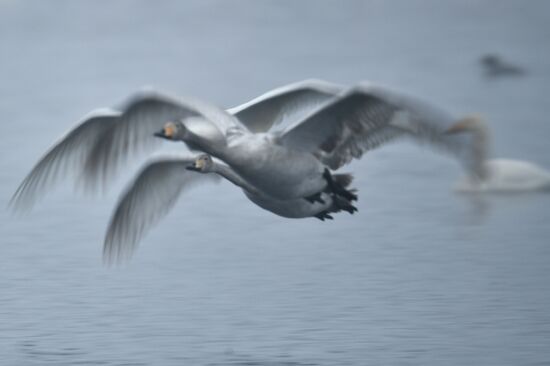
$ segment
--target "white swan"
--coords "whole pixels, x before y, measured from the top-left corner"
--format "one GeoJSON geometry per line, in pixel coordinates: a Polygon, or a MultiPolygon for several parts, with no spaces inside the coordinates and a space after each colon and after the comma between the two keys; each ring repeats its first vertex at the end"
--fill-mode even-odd
{"type": "MultiPolygon", "coordinates": [[[[253,202],[264,209],[286,218],[296,218],[315,217],[321,220],[332,219],[331,214],[344,210],[352,214],[358,210],[349,202],[337,196],[324,193],[321,196],[322,202],[308,202],[302,199],[284,200],[275,200],[263,194],[245,181],[228,166],[213,159],[206,154],[195,157],[173,157],[157,158],[145,166],[128,186],[119,200],[109,224],[105,238],[103,251],[105,261],[109,263],[129,257],[134,251],[139,241],[146,231],[170,210],[184,190],[203,183],[219,180],[220,175],[241,188],[247,197],[253,202]]],[[[351,183],[351,175],[334,175],[345,187],[351,183]]]]}
{"type": "Polygon", "coordinates": [[[232,110],[237,117],[210,104],[191,98],[178,98],[151,91],[136,94],[117,111],[111,110],[96,112],[70,132],[41,159],[21,184],[11,201],[15,208],[30,206],[44,189],[52,183],[63,169],[73,165],[86,182],[96,183],[110,177],[125,159],[154,144],[151,134],[164,125],[162,136],[169,139],[182,140],[192,149],[202,151],[217,157],[226,163],[242,178],[267,196],[277,200],[304,198],[313,202],[325,191],[340,195],[347,200],[357,199],[354,194],[332,180],[328,169],[338,169],[354,158],[360,158],[364,152],[398,136],[409,136],[438,145],[456,154],[464,148],[457,138],[441,139],[442,133],[455,119],[430,105],[413,98],[380,86],[364,83],[340,93],[340,86],[319,81],[305,81],[280,88],[232,110]],[[304,117],[291,123],[287,122],[296,116],[304,117]]]}
{"type": "Polygon", "coordinates": [[[481,118],[473,116],[462,120],[454,124],[446,131],[446,135],[470,135],[471,141],[469,145],[472,152],[472,164],[465,164],[468,168],[468,175],[459,181],[454,188],[459,192],[517,192],[550,190],[550,172],[532,163],[523,161],[507,159],[487,159],[489,148],[489,130],[481,118]]]}
{"type": "MultiPolygon", "coordinates": [[[[235,117],[215,107],[191,98],[176,98],[150,90],[146,90],[135,95],[117,109],[105,108],[93,111],[49,149],[28,174],[18,188],[10,202],[11,206],[17,210],[30,209],[38,199],[62,178],[66,178],[72,173],[78,177],[78,183],[83,183],[92,190],[105,183],[116,174],[119,166],[129,158],[143,151],[150,150],[160,145],[157,139],[150,137],[169,120],[185,119],[190,131],[200,136],[215,149],[217,143],[224,146],[241,136],[283,126],[312,111],[341,91],[341,86],[318,80],[305,80],[275,89],[249,102],[229,110],[235,117]]],[[[194,146],[191,140],[188,145],[194,146]]]]}
{"type": "MultiPolygon", "coordinates": [[[[316,217],[321,220],[332,219],[331,213],[346,211],[352,214],[357,210],[350,202],[340,197],[323,192],[320,196],[320,200],[315,202],[310,202],[302,199],[280,200],[276,200],[264,194],[241,177],[230,167],[222,163],[214,161],[210,155],[204,154],[196,158],[192,165],[187,167],[187,170],[191,170],[203,173],[215,173],[225,178],[242,189],[248,198],[259,206],[280,216],[288,218],[295,218],[316,217]]],[[[352,181],[352,176],[349,174],[336,174],[332,177],[344,187],[348,187],[352,181]]]]}

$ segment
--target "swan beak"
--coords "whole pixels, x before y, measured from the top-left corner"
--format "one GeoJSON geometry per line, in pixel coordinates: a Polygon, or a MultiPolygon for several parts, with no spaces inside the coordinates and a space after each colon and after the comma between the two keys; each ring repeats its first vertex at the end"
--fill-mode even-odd
{"type": "Polygon", "coordinates": [[[196,171],[200,171],[204,168],[204,164],[202,160],[199,158],[191,165],[186,167],[187,170],[196,171]]]}
{"type": "Polygon", "coordinates": [[[167,123],[163,129],[158,132],[154,133],[154,136],[163,138],[171,140],[173,139],[175,133],[175,129],[172,125],[171,123],[167,123]]]}
{"type": "Polygon", "coordinates": [[[167,138],[164,133],[164,129],[158,132],[155,132],[154,135],[155,137],[166,138],[167,138]]]}
{"type": "Polygon", "coordinates": [[[201,171],[201,170],[203,166],[202,162],[199,160],[198,160],[193,163],[193,164],[186,167],[187,170],[194,171],[201,171]]]}

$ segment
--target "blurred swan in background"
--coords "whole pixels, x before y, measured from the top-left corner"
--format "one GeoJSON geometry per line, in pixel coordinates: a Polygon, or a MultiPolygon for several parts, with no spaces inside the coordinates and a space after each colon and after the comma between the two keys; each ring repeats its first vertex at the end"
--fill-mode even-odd
{"type": "MultiPolygon", "coordinates": [[[[148,163],[136,176],[121,196],[110,221],[105,238],[103,252],[105,261],[109,263],[127,258],[133,253],[143,235],[157,222],[168,213],[177,201],[182,192],[200,184],[218,181],[220,176],[228,180],[242,189],[245,194],[253,203],[266,210],[286,218],[296,218],[315,217],[321,220],[332,219],[331,214],[344,210],[352,214],[357,210],[351,203],[338,196],[323,193],[321,197],[323,202],[316,202],[310,203],[303,199],[283,200],[275,200],[263,194],[244,180],[228,166],[206,154],[195,157],[180,156],[168,157],[159,157],[148,163]]],[[[351,183],[352,177],[348,175],[334,175],[346,187],[351,183]]]]}
{"type": "Polygon", "coordinates": [[[489,130],[481,118],[474,116],[464,119],[453,125],[446,131],[446,135],[471,135],[471,149],[474,163],[470,165],[469,174],[455,185],[455,190],[459,192],[517,192],[550,190],[550,172],[530,162],[507,159],[487,159],[489,147],[489,130]]]}

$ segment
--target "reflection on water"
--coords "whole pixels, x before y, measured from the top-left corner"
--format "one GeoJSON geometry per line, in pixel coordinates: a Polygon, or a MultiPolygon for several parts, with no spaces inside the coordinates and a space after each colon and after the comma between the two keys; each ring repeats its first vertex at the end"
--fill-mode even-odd
{"type": "MultiPolygon", "coordinates": [[[[66,185],[48,197],[29,215],[18,219],[0,211],[2,245],[0,259],[0,363],[11,365],[284,365],[447,364],[508,365],[550,363],[549,227],[550,195],[544,194],[505,196],[463,196],[449,190],[460,171],[457,162],[403,142],[373,152],[344,170],[354,171],[360,192],[359,215],[338,215],[333,222],[282,219],[255,207],[231,184],[199,188],[182,198],[173,212],[144,241],[135,258],[125,267],[110,269],[101,266],[101,242],[111,210],[128,172],[105,197],[93,199],[74,196],[66,185]]],[[[0,47],[4,56],[0,61],[1,153],[0,196],[5,204],[26,172],[50,143],[92,107],[115,104],[141,85],[152,84],[183,94],[193,94],[226,106],[237,104],[275,86],[312,76],[348,84],[368,78],[423,96],[460,115],[478,111],[488,119],[494,132],[494,155],[529,160],[549,168],[546,110],[550,87],[548,66],[548,3],[544,1],[429,2],[350,1],[337,5],[317,1],[287,2],[120,2],[98,5],[93,1],[28,2],[0,1],[0,47]],[[524,77],[489,81],[480,76],[478,59],[491,51],[530,70],[524,77]]]]}

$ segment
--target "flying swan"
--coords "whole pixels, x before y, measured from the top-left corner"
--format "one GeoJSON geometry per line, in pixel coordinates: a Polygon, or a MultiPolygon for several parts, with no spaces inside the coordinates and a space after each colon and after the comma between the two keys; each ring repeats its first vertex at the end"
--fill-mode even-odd
{"type": "MultiPolygon", "coordinates": [[[[344,210],[352,214],[357,210],[350,202],[337,196],[322,193],[322,202],[315,202],[311,203],[303,199],[281,200],[276,200],[266,196],[244,180],[228,166],[222,162],[206,154],[202,154],[196,157],[182,156],[158,157],[144,167],[122,194],[111,218],[104,241],[104,260],[108,263],[130,257],[135,250],[139,241],[148,229],[169,212],[182,192],[197,185],[216,181],[223,177],[242,189],[246,196],[254,203],[264,209],[283,217],[294,218],[316,217],[321,220],[332,219],[331,214],[344,210]]],[[[351,182],[351,175],[343,174],[334,175],[346,188],[351,182]]]]}
{"type": "Polygon", "coordinates": [[[265,132],[286,126],[290,121],[299,120],[316,108],[339,93],[343,88],[338,85],[318,80],[305,80],[275,89],[237,107],[224,111],[216,107],[192,98],[178,98],[149,89],[138,92],[117,108],[103,108],[92,111],[53,145],[36,164],[20,185],[9,203],[16,210],[29,210],[38,200],[61,180],[74,174],[77,187],[83,185],[87,188],[93,190],[105,185],[114,177],[121,166],[131,158],[139,157],[161,146],[160,141],[152,137],[166,122],[174,120],[185,120],[188,127],[215,147],[218,142],[224,144],[241,136],[265,132]]]}

